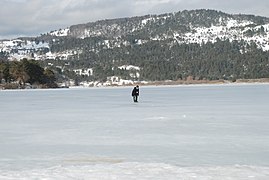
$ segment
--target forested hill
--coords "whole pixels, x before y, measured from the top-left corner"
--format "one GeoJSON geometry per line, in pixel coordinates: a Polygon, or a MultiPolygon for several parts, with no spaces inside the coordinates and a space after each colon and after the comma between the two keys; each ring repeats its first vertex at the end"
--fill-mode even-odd
{"type": "Polygon", "coordinates": [[[196,79],[205,79],[209,80],[222,79],[235,80],[239,78],[269,78],[269,18],[251,15],[233,15],[213,10],[192,10],[158,15],[149,15],[138,17],[124,18],[98,21],[85,24],[75,25],[68,28],[50,32],[35,38],[23,39],[17,39],[8,49],[3,41],[2,44],[1,57],[18,58],[27,55],[32,58],[42,60],[43,66],[49,66],[57,72],[60,77],[76,79],[77,82],[84,81],[107,81],[111,76],[118,79],[146,81],[187,79],[185,78],[190,77],[196,79]],[[31,42],[32,44],[31,48],[27,48],[31,42]]]}

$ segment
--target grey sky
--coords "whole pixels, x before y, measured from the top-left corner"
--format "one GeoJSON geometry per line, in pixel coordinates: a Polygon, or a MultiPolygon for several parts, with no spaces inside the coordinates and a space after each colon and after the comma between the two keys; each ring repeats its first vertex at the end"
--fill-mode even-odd
{"type": "Polygon", "coordinates": [[[170,12],[175,12],[184,10],[201,9],[211,9],[220,10],[227,13],[238,14],[251,14],[269,17],[269,5],[268,0],[0,0],[0,39],[7,38],[12,38],[22,36],[35,36],[54,30],[67,27],[71,25],[90,22],[105,19],[124,17],[129,17],[150,14],[158,14],[170,12]]]}

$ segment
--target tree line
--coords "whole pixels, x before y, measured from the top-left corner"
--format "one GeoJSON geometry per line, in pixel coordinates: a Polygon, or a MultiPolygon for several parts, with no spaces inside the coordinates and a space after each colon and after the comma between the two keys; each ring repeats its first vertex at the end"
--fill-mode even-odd
{"type": "Polygon", "coordinates": [[[33,85],[38,87],[47,88],[53,88],[57,87],[56,81],[55,74],[52,70],[48,68],[44,68],[39,65],[38,61],[24,59],[20,61],[0,61],[0,82],[4,88],[26,88],[28,84],[29,85],[31,86],[33,85]]]}

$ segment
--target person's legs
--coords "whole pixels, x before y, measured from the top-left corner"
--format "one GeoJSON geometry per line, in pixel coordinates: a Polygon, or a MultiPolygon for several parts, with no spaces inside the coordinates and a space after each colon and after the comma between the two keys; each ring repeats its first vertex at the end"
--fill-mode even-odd
{"type": "Polygon", "coordinates": [[[135,102],[139,102],[137,100],[137,96],[133,96],[133,101],[135,102]]]}

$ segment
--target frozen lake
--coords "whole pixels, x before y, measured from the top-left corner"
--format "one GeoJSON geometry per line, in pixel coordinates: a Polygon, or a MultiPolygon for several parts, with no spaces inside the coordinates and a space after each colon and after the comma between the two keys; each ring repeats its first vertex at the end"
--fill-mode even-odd
{"type": "Polygon", "coordinates": [[[257,84],[255,85],[213,85],[191,86],[153,87],[140,87],[139,103],[133,103],[130,94],[133,87],[41,90],[28,90],[0,91],[0,179],[116,179],[185,179],[197,179],[202,180],[215,179],[244,180],[248,179],[263,180],[269,180],[269,84],[257,84]]]}

